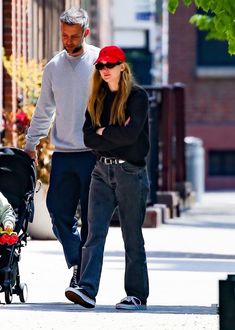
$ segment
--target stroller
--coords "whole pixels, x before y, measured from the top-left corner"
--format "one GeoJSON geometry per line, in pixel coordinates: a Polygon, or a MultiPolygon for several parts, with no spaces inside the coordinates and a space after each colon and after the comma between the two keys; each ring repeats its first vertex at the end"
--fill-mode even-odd
{"type": "Polygon", "coordinates": [[[14,209],[16,216],[16,224],[14,229],[18,236],[18,241],[12,245],[6,244],[0,244],[0,292],[5,292],[5,300],[6,304],[10,304],[12,302],[13,294],[18,295],[21,302],[26,302],[28,291],[26,283],[20,283],[19,264],[21,253],[21,248],[27,245],[27,233],[28,223],[33,221],[34,207],[34,192],[36,184],[36,169],[33,161],[25,152],[20,149],[14,148],[2,147],[0,150],[0,190],[6,197],[14,209]]]}

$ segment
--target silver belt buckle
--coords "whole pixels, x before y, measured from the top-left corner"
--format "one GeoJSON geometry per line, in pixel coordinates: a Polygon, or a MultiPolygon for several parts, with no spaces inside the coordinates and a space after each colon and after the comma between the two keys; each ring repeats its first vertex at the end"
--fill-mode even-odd
{"type": "Polygon", "coordinates": [[[126,162],[123,160],[109,158],[107,158],[103,156],[99,159],[106,165],[119,164],[126,162]]]}
{"type": "Polygon", "coordinates": [[[105,158],[104,156],[104,163],[105,165],[109,165],[112,164],[112,160],[108,158],[105,158]]]}

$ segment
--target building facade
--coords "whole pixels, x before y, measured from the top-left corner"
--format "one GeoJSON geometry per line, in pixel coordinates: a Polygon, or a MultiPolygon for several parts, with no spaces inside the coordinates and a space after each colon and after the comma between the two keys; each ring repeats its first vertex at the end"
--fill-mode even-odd
{"type": "MultiPolygon", "coordinates": [[[[55,55],[55,53],[62,49],[60,38],[59,21],[59,16],[63,10],[72,6],[81,6],[88,10],[91,17],[98,17],[95,13],[99,13],[97,1],[91,0],[3,0],[0,3],[0,26],[2,26],[2,31],[0,35],[0,46],[4,48],[6,56],[13,55],[14,59],[18,59],[22,56],[27,59],[34,59],[37,61],[43,60],[47,61],[55,55]]],[[[0,74],[0,109],[6,111],[15,111],[16,107],[16,99],[20,91],[14,81],[9,77],[5,71],[1,69],[0,74]]],[[[99,44],[99,31],[97,19],[91,19],[91,34],[90,39],[93,44],[99,44]]],[[[106,0],[101,2],[104,7],[106,0]]],[[[0,56],[0,61],[2,60],[2,56],[0,56]]]]}
{"type": "MultiPolygon", "coordinates": [[[[37,60],[49,60],[61,47],[59,28],[59,15],[64,9],[74,5],[84,7],[90,14],[91,33],[88,41],[100,47],[115,43],[124,48],[136,69],[136,75],[140,77],[139,82],[143,84],[170,83],[180,82],[185,84],[186,100],[186,135],[201,138],[205,149],[205,183],[206,189],[235,189],[235,95],[234,91],[235,81],[235,62],[234,57],[220,55],[218,43],[214,49],[212,43],[206,43],[204,38],[195,27],[189,23],[189,19],[195,12],[195,8],[191,5],[188,9],[182,4],[174,15],[167,15],[167,0],[148,0],[128,1],[129,11],[124,10],[125,0],[1,0],[0,5],[0,24],[3,28],[0,34],[0,43],[4,48],[7,55],[13,54],[16,59],[22,55],[29,59],[33,58],[37,60]]],[[[20,90],[0,65],[0,111],[16,111],[16,99],[20,90]]]]}
{"type": "Polygon", "coordinates": [[[218,41],[205,41],[204,35],[197,30],[194,26],[189,23],[190,17],[196,12],[193,6],[186,8],[182,4],[174,15],[169,14],[169,47],[168,52],[169,74],[169,83],[180,81],[186,85],[186,132],[187,136],[193,136],[202,139],[205,150],[205,183],[206,189],[235,189],[235,94],[234,90],[235,84],[235,56],[231,56],[227,54],[226,44],[218,41]]]}

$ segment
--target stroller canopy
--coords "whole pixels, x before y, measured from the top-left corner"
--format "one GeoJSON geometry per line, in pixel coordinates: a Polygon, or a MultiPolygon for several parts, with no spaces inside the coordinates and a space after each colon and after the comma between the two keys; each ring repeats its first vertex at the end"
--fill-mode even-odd
{"type": "Polygon", "coordinates": [[[7,198],[13,207],[15,209],[20,207],[22,200],[26,197],[28,193],[32,193],[34,191],[36,183],[36,172],[35,165],[33,161],[23,150],[15,148],[10,148],[4,147],[0,149],[0,190],[7,198]]]}

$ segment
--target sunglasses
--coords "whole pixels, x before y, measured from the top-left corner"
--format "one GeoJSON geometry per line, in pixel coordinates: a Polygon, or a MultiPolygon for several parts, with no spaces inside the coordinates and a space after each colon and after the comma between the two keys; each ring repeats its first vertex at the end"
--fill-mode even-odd
{"type": "Polygon", "coordinates": [[[118,65],[122,64],[121,63],[119,60],[118,62],[112,63],[108,62],[104,64],[105,63],[98,62],[95,66],[96,69],[99,70],[103,70],[104,68],[111,69],[118,65]]]}

